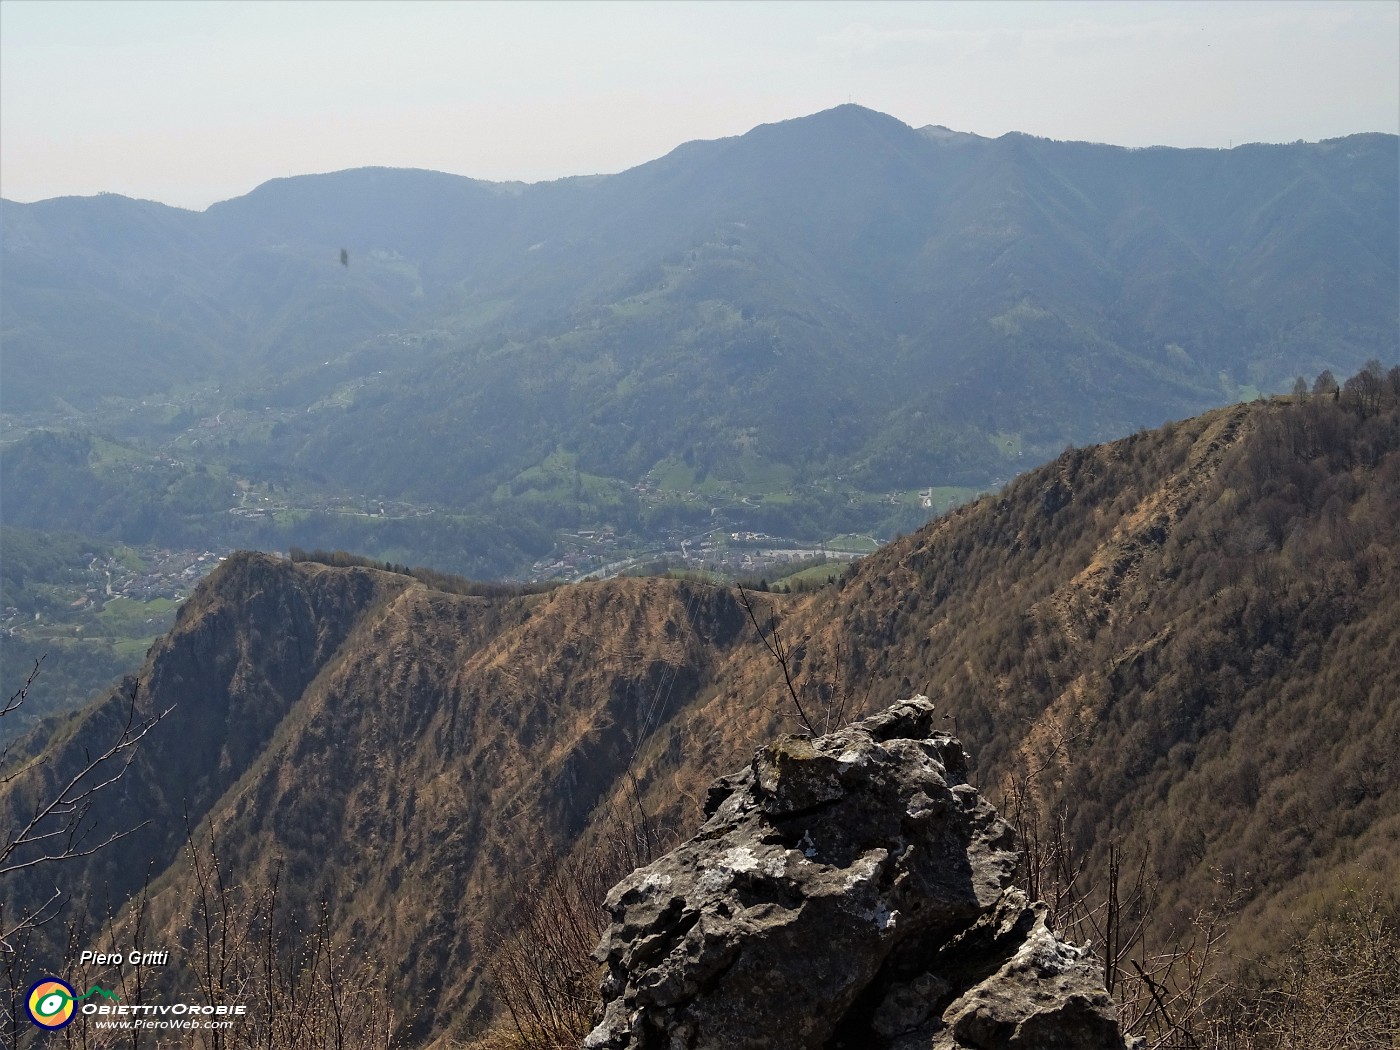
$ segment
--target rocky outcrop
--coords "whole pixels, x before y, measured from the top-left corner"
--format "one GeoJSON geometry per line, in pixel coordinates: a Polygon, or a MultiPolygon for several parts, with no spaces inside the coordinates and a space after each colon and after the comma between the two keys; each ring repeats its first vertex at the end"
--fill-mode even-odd
{"type": "Polygon", "coordinates": [[[918,696],[817,740],[791,736],[758,750],[749,770],[716,781],[706,803],[707,821],[692,840],[617,884],[606,901],[613,920],[596,953],[607,968],[602,1021],[583,1043],[587,1050],[807,1050],[817,1048],[952,1050],[956,1048],[1123,1048],[1124,1043],[1091,955],[1056,938],[1045,926],[1044,908],[1010,885],[1016,857],[1011,828],[966,780],[966,756],[957,740],[933,729],[934,707],[926,697],[918,696]]]}

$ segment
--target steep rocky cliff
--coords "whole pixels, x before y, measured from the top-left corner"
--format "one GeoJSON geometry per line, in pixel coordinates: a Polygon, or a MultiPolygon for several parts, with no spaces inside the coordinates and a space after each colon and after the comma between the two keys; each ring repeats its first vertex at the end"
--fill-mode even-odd
{"type": "MultiPolygon", "coordinates": [[[[121,774],[73,827],[73,848],[82,851],[116,836],[115,841],[66,869],[62,883],[69,900],[66,916],[78,929],[100,924],[106,911],[139,891],[144,880],[175,863],[189,826],[198,827],[225,792],[263,755],[282,723],[327,664],[359,644],[357,632],[369,614],[413,581],[368,569],[335,570],[311,564],[297,568],[269,556],[244,554],[229,559],[182,607],[175,627],[152,647],[143,670],[102,701],[49,727],[46,748],[31,767],[25,750],[39,740],[21,741],[0,781],[0,827],[23,828],[42,801],[50,799],[130,728],[156,720],[139,748],[115,756],[77,780],[78,792],[121,774]]],[[[9,874],[2,890],[13,915],[38,906],[54,889],[54,875],[42,866],[9,874]]],[[[8,863],[22,865],[55,852],[53,840],[39,839],[16,850],[8,863]]],[[[55,813],[35,831],[48,834],[66,822],[55,813]]]]}

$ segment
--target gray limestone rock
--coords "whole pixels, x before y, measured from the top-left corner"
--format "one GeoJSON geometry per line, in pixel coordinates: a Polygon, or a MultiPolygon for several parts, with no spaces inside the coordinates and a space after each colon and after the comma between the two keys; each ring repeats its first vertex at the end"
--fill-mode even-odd
{"type": "Polygon", "coordinates": [[[1011,829],[966,781],[966,756],[957,740],[933,729],[934,705],[920,695],[820,739],[789,737],[759,749],[749,770],[722,778],[709,791],[706,822],[693,839],[614,886],[606,902],[613,920],[595,954],[606,966],[601,1021],[584,1042],[585,1050],[935,1050],[1060,1047],[1121,1050],[1125,1046],[1092,956],[1057,939],[1044,925],[1044,909],[1010,886],[1016,855],[1011,829]]]}

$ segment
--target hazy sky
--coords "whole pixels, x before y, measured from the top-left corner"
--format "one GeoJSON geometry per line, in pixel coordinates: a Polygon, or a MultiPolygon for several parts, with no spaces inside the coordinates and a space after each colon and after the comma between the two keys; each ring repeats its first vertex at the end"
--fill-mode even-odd
{"type": "Polygon", "coordinates": [[[1362,131],[1400,132],[1400,2],[1194,2],[690,3],[242,2],[0,0],[0,195],[17,201],[108,190],[197,209],[278,176],[367,165],[425,167],[496,180],[529,180],[621,170],[661,155],[686,140],[739,134],[758,124],[804,115],[852,100],[917,126],[933,123],[994,136],[1010,130],[1128,145],[1227,146],[1230,142],[1312,140],[1362,131]]]}

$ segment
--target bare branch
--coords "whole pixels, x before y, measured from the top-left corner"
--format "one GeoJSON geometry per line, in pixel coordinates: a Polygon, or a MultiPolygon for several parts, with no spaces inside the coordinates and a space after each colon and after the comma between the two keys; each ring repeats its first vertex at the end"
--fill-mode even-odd
{"type": "Polygon", "coordinates": [[[29,690],[33,683],[39,675],[42,663],[46,656],[46,654],[36,660],[33,668],[29,673],[24,683],[9,699],[0,711],[0,717],[7,715],[18,709],[25,702],[29,690]]]}
{"type": "MultiPolygon", "coordinates": [[[[140,742],[174,708],[167,708],[143,718],[138,716],[138,689],[133,689],[127,704],[125,718],[113,742],[96,755],[84,753],[82,767],[62,784],[40,794],[27,821],[0,840],[0,878],[43,866],[89,856],[137,832],[143,825],[112,831],[98,842],[86,842],[93,829],[90,819],[96,799],[128,773],[140,742]]],[[[0,951],[12,952],[11,940],[24,931],[35,929],[56,914],[64,895],[57,889],[38,909],[6,921],[2,897],[0,901],[0,951]]],[[[41,657],[22,686],[0,710],[5,715],[20,707],[40,670],[41,657]]],[[[0,777],[0,785],[8,785],[44,766],[42,755],[0,777]]]]}
{"type": "Polygon", "coordinates": [[[55,886],[53,894],[31,913],[26,915],[11,928],[4,928],[4,901],[0,898],[0,954],[12,954],[16,949],[9,943],[11,938],[26,930],[36,929],[57,916],[63,897],[62,891],[55,886]]]}
{"type": "MultiPolygon", "coordinates": [[[[39,657],[20,688],[9,698],[0,710],[0,717],[8,715],[19,709],[27,699],[29,690],[39,675],[46,654],[39,657]]],[[[0,776],[0,786],[16,779],[36,763],[31,762],[19,770],[0,776]]],[[[9,753],[9,743],[0,749],[0,769],[4,769],[9,753]]]]}
{"type": "Polygon", "coordinates": [[[139,722],[136,715],[137,693],[134,689],[129,702],[126,720],[116,740],[95,758],[90,756],[81,770],[72,777],[46,802],[36,802],[34,814],[24,826],[0,847],[0,876],[41,863],[86,855],[133,831],[114,833],[104,844],[83,851],[78,848],[84,820],[88,814],[93,797],[125,775],[135,757],[135,747],[174,707],[167,708],[139,722]],[[10,858],[22,847],[65,835],[70,843],[61,853],[19,862],[10,862],[10,858]],[[56,830],[40,831],[40,826],[52,818],[62,819],[65,823],[56,830]],[[118,757],[124,759],[118,769],[108,773],[104,767],[118,757]],[[88,778],[100,770],[104,778],[87,784],[88,778]]]}
{"type": "Polygon", "coordinates": [[[740,605],[746,613],[760,640],[782,670],[788,694],[797,712],[799,723],[807,733],[815,736],[818,732],[803,707],[791,675],[791,650],[782,642],[776,615],[770,617],[768,634],[761,626],[752,600],[743,586],[739,584],[740,605]]]}

